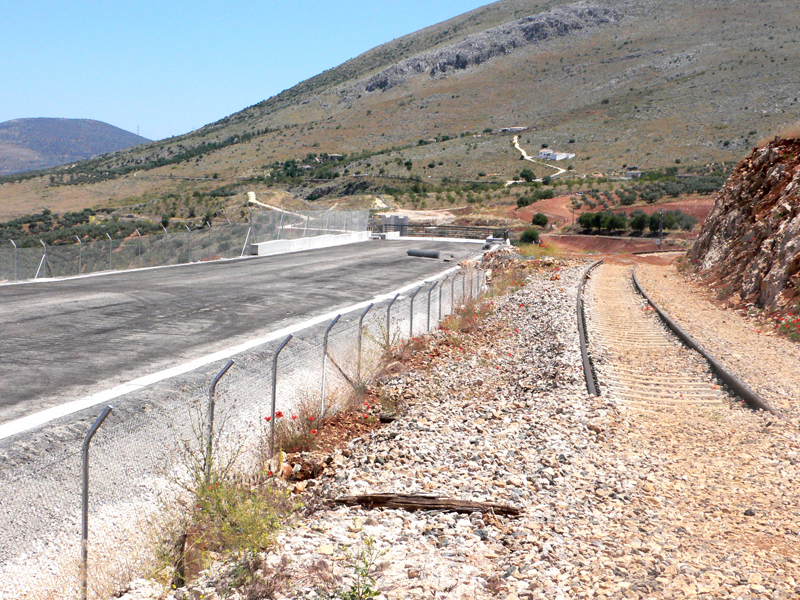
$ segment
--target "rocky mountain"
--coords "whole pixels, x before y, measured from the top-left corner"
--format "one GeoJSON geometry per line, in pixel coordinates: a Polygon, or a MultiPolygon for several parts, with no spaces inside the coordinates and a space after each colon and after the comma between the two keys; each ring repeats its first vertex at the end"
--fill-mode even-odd
{"type": "Polygon", "coordinates": [[[0,175],[47,168],[82,160],[149,142],[150,140],[103,122],[87,119],[31,118],[12,120],[0,123],[0,175]]]}
{"type": "Polygon", "coordinates": [[[738,166],[719,194],[713,208],[688,256],[701,270],[712,273],[719,288],[742,301],[769,308],[787,309],[800,303],[800,136],[778,139],[752,151],[738,166]]]}

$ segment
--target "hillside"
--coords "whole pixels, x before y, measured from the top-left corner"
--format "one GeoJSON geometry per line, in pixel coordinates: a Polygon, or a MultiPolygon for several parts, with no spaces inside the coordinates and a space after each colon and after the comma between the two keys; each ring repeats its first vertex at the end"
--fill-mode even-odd
{"type": "Polygon", "coordinates": [[[800,138],[776,139],[760,149],[756,149],[740,164],[726,183],[688,256],[693,261],[716,282],[720,296],[732,296],[735,303],[754,303],[761,307],[793,310],[800,304],[800,138]]]}
{"type": "MultiPolygon", "coordinates": [[[[432,190],[423,183],[443,189],[454,179],[503,183],[524,168],[507,127],[524,127],[518,143],[533,156],[543,146],[577,155],[558,164],[577,178],[598,173],[615,178],[630,168],[648,169],[738,161],[759,140],[800,115],[800,56],[794,50],[800,37],[800,14],[791,0],[770,0],[758,4],[704,0],[598,0],[574,3],[563,0],[502,0],[378,47],[260,103],[190,133],[93,160],[37,178],[0,185],[0,215],[13,216],[37,206],[74,210],[103,203],[116,206],[135,205],[153,213],[209,194],[282,193],[305,199],[384,193],[417,180],[415,193],[432,190]]],[[[534,165],[538,177],[556,172],[551,166],[534,165]]],[[[241,218],[238,210],[224,209],[228,218],[241,218]]]]}
{"type": "Polygon", "coordinates": [[[85,119],[33,118],[29,119],[17,119],[0,123],[0,176],[26,171],[48,168],[78,161],[145,143],[150,140],[103,122],[85,119]]]}

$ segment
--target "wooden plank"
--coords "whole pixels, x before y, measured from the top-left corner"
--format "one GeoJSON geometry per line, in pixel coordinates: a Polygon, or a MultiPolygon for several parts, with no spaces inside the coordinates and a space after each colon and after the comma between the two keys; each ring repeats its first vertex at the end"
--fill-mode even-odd
{"type": "Polygon", "coordinates": [[[440,497],[435,495],[417,494],[366,494],[355,496],[351,496],[334,499],[333,503],[351,506],[359,505],[367,509],[380,508],[403,509],[408,511],[425,510],[437,510],[462,513],[483,512],[491,512],[501,515],[520,515],[520,509],[510,505],[496,503],[471,501],[440,497]]]}

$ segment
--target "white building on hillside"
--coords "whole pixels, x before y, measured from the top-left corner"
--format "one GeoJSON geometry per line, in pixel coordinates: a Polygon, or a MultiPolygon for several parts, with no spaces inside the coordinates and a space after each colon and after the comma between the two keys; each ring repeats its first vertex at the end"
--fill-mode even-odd
{"type": "Polygon", "coordinates": [[[540,150],[538,157],[541,159],[550,160],[556,160],[556,161],[574,158],[576,155],[573,153],[569,153],[555,152],[549,149],[544,149],[540,150]]]}

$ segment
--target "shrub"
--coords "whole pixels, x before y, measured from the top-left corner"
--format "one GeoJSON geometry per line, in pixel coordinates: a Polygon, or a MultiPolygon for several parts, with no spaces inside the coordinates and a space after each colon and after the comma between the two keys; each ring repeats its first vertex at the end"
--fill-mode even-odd
{"type": "Polygon", "coordinates": [[[539,243],[539,234],[538,230],[531,228],[524,231],[520,237],[520,242],[526,244],[535,243],[539,243]]]}
{"type": "Polygon", "coordinates": [[[542,213],[538,213],[533,216],[532,220],[532,224],[538,226],[542,227],[546,227],[548,223],[548,218],[542,213]]]}

